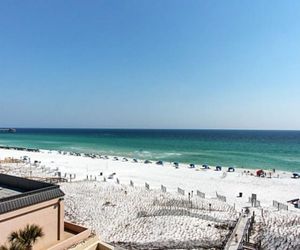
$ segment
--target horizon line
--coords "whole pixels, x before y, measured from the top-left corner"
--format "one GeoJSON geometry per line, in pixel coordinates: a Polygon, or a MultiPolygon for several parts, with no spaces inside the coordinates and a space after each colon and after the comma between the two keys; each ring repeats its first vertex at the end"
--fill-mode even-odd
{"type": "Polygon", "coordinates": [[[111,127],[113,128],[105,127],[55,127],[0,127],[0,128],[5,129],[13,128],[14,129],[65,129],[74,130],[78,129],[87,130],[102,130],[152,130],[219,130],[238,131],[300,131],[300,129],[270,129],[250,128],[123,128],[111,127]]]}

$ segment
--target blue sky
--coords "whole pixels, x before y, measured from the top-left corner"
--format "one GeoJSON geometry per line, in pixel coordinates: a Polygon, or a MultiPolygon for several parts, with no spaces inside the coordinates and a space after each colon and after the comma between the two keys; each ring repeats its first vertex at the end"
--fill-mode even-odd
{"type": "Polygon", "coordinates": [[[11,1],[0,2],[0,127],[48,127],[141,128],[234,128],[257,129],[300,129],[300,1],[179,1],[173,0],[99,1],[55,1],[11,1]]]}

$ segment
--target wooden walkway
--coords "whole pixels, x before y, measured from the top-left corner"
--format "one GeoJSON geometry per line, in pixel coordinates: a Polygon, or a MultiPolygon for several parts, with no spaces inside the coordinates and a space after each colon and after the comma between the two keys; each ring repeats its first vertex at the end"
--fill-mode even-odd
{"type": "Polygon", "coordinates": [[[247,215],[243,214],[242,214],[239,219],[224,249],[227,250],[236,250],[241,249],[244,233],[248,225],[249,218],[247,215]],[[234,236],[237,234],[237,237],[234,236]]]}

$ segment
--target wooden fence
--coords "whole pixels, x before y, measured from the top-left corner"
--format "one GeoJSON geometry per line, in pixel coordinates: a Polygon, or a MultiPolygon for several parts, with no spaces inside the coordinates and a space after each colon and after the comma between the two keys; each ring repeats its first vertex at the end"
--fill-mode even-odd
{"type": "Polygon", "coordinates": [[[201,198],[205,198],[205,193],[201,192],[198,190],[197,189],[197,193],[196,191],[197,196],[201,198]]]}
{"type": "Polygon", "coordinates": [[[179,194],[184,195],[185,195],[185,191],[182,189],[178,187],[178,189],[177,189],[179,194]]]}
{"type": "Polygon", "coordinates": [[[222,195],[220,195],[216,192],[217,199],[221,201],[226,202],[226,197],[222,195]]]}
{"type": "Polygon", "coordinates": [[[273,201],[273,207],[277,208],[279,210],[277,211],[282,210],[288,210],[288,205],[283,204],[283,203],[278,202],[274,200],[273,201]]]}

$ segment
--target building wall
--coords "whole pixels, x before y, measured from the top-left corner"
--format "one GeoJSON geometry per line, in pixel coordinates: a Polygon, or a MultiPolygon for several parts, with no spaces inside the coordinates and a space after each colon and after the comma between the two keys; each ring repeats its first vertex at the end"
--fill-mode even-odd
{"type": "Polygon", "coordinates": [[[33,249],[38,250],[46,249],[52,245],[57,243],[59,240],[63,240],[64,228],[64,207],[63,200],[57,199],[53,199],[53,200],[41,203],[31,206],[0,215],[0,243],[1,245],[7,242],[7,238],[11,232],[20,229],[24,228],[28,224],[36,224],[42,227],[43,231],[45,235],[42,239],[38,240],[33,249]]]}
{"type": "Polygon", "coordinates": [[[65,221],[64,224],[65,231],[70,232],[70,231],[74,234],[70,237],[66,237],[63,241],[61,241],[47,250],[57,250],[68,249],[73,246],[79,244],[84,241],[85,243],[87,238],[88,239],[91,233],[91,230],[81,226],[68,222],[65,221]]]}

